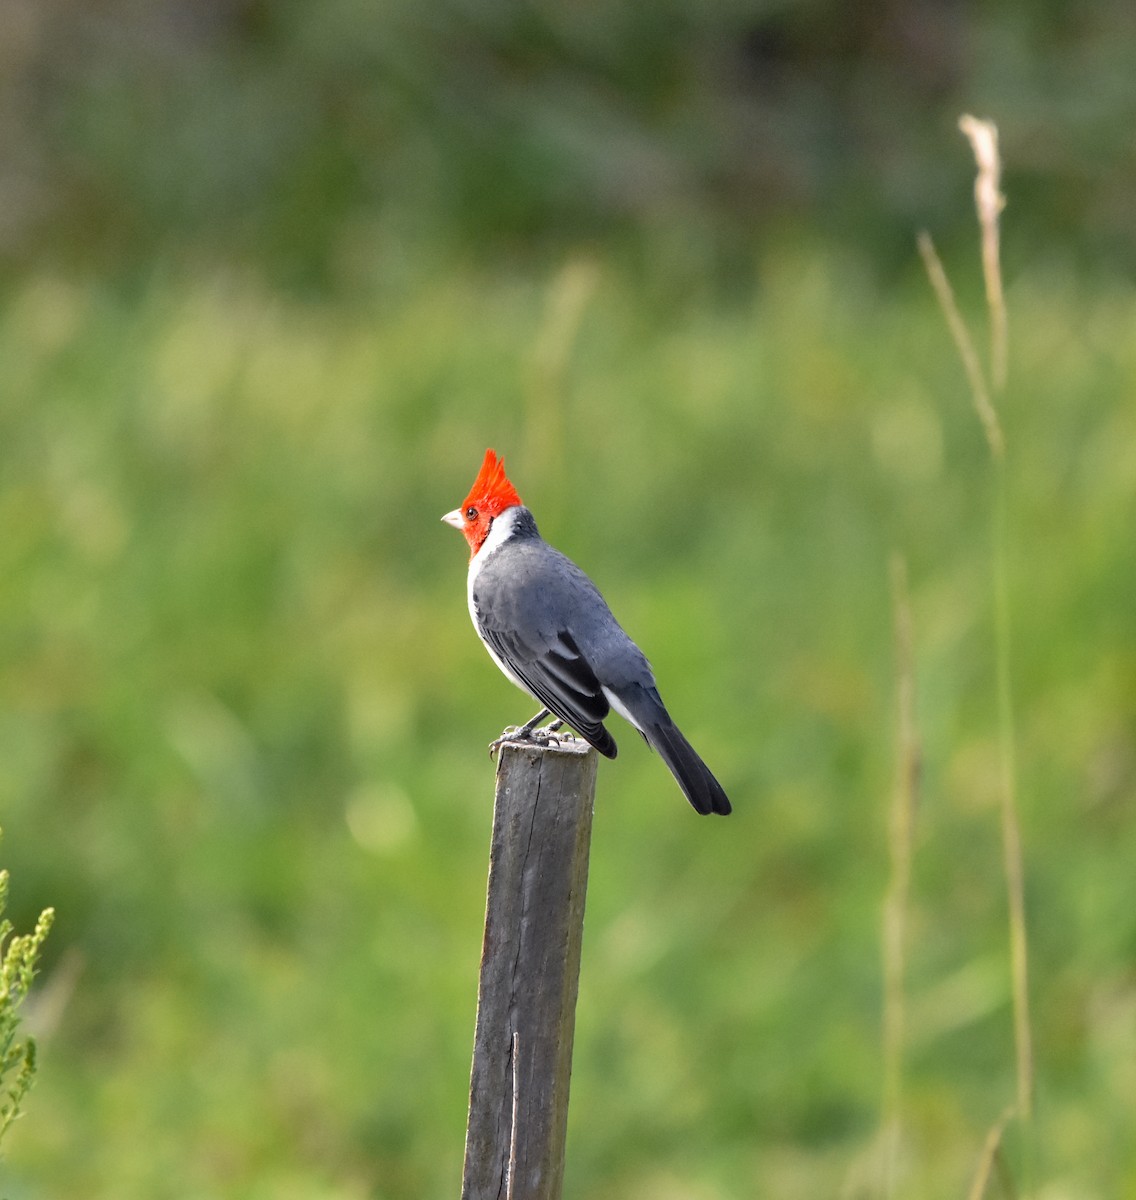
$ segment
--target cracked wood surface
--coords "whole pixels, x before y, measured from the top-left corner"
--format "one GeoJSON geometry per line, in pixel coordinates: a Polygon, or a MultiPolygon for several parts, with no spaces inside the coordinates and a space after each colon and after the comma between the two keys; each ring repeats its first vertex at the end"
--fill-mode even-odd
{"type": "Polygon", "coordinates": [[[596,755],[583,741],[565,740],[559,747],[506,743],[499,754],[462,1191],[462,1200],[558,1200],[561,1194],[572,1048],[596,772],[596,755]]]}

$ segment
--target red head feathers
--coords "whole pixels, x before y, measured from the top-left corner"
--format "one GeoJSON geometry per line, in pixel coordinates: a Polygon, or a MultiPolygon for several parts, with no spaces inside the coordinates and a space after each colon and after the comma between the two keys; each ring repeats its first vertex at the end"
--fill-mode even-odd
{"type": "Polygon", "coordinates": [[[521,499],[505,474],[504,461],[491,449],[487,449],[480,471],[463,505],[463,514],[471,508],[488,511],[494,517],[509,507],[522,504],[521,499]]]}
{"type": "Polygon", "coordinates": [[[475,555],[485,541],[494,518],[510,507],[522,505],[521,499],[505,474],[503,459],[498,458],[493,450],[488,449],[480,471],[461,508],[445,515],[442,519],[462,532],[471,548],[471,554],[475,555]]]}

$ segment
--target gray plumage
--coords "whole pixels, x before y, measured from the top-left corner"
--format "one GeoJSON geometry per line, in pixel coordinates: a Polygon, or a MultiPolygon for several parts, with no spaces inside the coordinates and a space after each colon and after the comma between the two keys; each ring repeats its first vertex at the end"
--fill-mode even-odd
{"type": "Polygon", "coordinates": [[[613,707],[629,720],[664,761],[697,812],[727,814],[732,810],[724,790],[673,722],[661,700],[649,662],[617,622],[595,585],[570,559],[544,542],[529,509],[516,505],[495,519],[511,524],[501,539],[490,537],[471,569],[469,589],[470,614],[485,645],[505,674],[608,758],[616,757],[617,745],[603,723],[613,707]]]}

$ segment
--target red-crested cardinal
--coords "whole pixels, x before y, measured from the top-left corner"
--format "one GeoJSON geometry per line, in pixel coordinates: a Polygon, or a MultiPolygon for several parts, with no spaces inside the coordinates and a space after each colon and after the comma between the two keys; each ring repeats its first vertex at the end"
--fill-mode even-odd
{"type": "Polygon", "coordinates": [[[731,807],[725,791],[671,719],[661,699],[648,660],[620,626],[592,581],[573,562],[542,540],[533,517],[506,476],[503,463],[490,448],[472,488],[461,507],[440,518],[463,533],[471,549],[467,591],[471,619],[490,656],[509,680],[531,695],[544,707],[531,721],[491,745],[495,750],[504,740],[542,738],[566,723],[604,756],[615,759],[618,747],[602,723],[612,708],[631,723],[662,758],[697,813],[730,814],[731,807]],[[558,719],[544,731],[534,728],[549,715],[558,719]]]}

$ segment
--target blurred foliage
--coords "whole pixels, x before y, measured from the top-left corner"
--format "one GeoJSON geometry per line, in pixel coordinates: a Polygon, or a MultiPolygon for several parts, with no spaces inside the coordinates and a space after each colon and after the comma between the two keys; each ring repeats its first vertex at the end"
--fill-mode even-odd
{"type": "Polygon", "coordinates": [[[0,15],[4,86],[0,98],[0,250],[19,263],[48,254],[115,265],[198,251],[259,266],[279,282],[341,286],[400,270],[406,255],[530,251],[615,234],[633,237],[694,224],[716,245],[723,271],[741,243],[812,223],[871,247],[878,264],[904,262],[913,225],[965,230],[967,184],[944,146],[964,108],[994,115],[1002,131],[1018,228],[1032,241],[1071,233],[1085,253],[1136,262],[1129,215],[1136,186],[1136,95],[1129,84],[1136,11],[1118,0],[1079,7],[1011,0],[970,7],[953,0],[893,0],[877,5],[737,0],[584,3],[445,0],[426,8],[412,0],[327,0],[317,6],[292,0],[10,0],[0,15]]]}
{"type": "Polygon", "coordinates": [[[895,726],[888,556],[909,560],[925,775],[915,860],[901,1189],[929,1200],[961,1196],[1015,1083],[1000,846],[989,558],[990,466],[961,370],[912,248],[916,224],[934,229],[969,316],[980,317],[969,155],[954,123],[963,108],[997,119],[1007,163],[1011,385],[1000,401],[1009,451],[1013,649],[1039,1076],[1036,1130],[1009,1150],[1052,1195],[1104,1199],[1136,1192],[1136,918],[1129,879],[1136,848],[1136,563],[1129,549],[1136,476],[1136,293],[1131,282],[1131,12],[1124,6],[889,4],[517,5],[15,0],[0,11],[0,249],[0,802],[20,928],[50,902],[59,914],[25,1018],[41,1047],[35,1107],[11,1132],[2,1193],[11,1200],[181,1200],[182,1196],[398,1200],[455,1193],[460,1172],[492,785],[484,743],[529,708],[486,659],[465,614],[463,543],[436,520],[465,493],[487,444],[499,450],[548,537],[587,567],[653,660],[674,715],[728,786],[737,815],[716,824],[694,819],[661,766],[628,733],[600,778],[579,1008],[566,1195],[597,1200],[870,1194],[881,1088],[879,928],[895,726]]]}
{"type": "MultiPolygon", "coordinates": [[[[15,291],[3,318],[0,622],[0,795],[26,923],[48,898],[59,909],[37,1012],[42,1064],[34,1111],[11,1138],[14,1197],[415,1196],[453,1193],[460,1168],[491,793],[484,742],[527,705],[487,662],[465,615],[463,544],[436,520],[465,491],[487,443],[501,449],[548,536],[585,563],[654,660],[676,716],[729,785],[738,813],[719,824],[695,820],[659,763],[624,733],[621,758],[601,771],[580,1004],[567,1188],[575,1196],[813,1196],[838,1191],[872,1143],[880,1092],[878,918],[886,881],[885,815],[895,739],[887,557],[898,546],[910,559],[926,774],[914,884],[905,1174],[911,1195],[961,1195],[986,1131],[1014,1090],[997,808],[988,562],[989,460],[947,335],[924,282],[882,293],[854,258],[797,247],[756,263],[765,287],[740,304],[697,294],[645,303],[643,278],[597,260],[573,261],[549,281],[460,269],[391,301],[289,302],[240,274],[157,278],[146,291],[39,274],[15,291]],[[569,295],[578,309],[570,353],[552,354],[569,295]]],[[[1016,353],[1003,413],[1011,456],[1013,616],[1039,1069],[1038,1174],[1077,1196],[1123,1195],[1136,1181],[1132,863],[1136,653],[1130,525],[1135,474],[1133,290],[1094,286],[1042,260],[1010,282],[1016,353]]]]}

